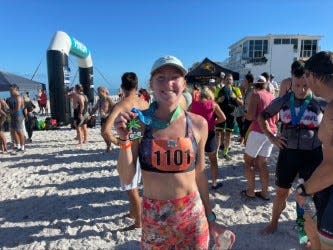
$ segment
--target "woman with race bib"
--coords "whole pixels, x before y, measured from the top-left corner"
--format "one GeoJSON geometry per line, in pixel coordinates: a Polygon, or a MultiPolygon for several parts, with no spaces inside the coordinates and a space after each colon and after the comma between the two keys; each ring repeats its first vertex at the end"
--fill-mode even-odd
{"type": "Polygon", "coordinates": [[[117,169],[123,183],[130,183],[136,171],[136,162],[139,161],[142,171],[144,193],[143,202],[141,249],[208,249],[209,239],[209,231],[216,242],[218,237],[226,232],[228,233],[227,248],[231,248],[235,240],[235,235],[223,226],[216,223],[216,217],[209,202],[208,183],[204,168],[205,164],[205,153],[204,149],[208,131],[207,122],[200,116],[186,112],[180,108],[179,101],[186,84],[184,76],[187,72],[180,60],[173,56],[164,56],[155,61],[151,71],[150,86],[154,94],[155,102],[151,104],[148,110],[142,112],[135,110],[120,113],[115,121],[115,127],[119,135],[121,143],[117,169]],[[130,140],[132,132],[128,125],[133,126],[135,120],[139,118],[143,137],[136,140],[130,140]]]}

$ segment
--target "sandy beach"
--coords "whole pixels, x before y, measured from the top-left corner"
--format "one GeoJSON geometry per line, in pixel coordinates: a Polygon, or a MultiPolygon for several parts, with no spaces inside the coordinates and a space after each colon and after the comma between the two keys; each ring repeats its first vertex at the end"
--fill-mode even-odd
{"type": "MultiPolygon", "coordinates": [[[[111,153],[105,153],[105,144],[100,135],[99,126],[89,130],[89,143],[81,148],[76,147],[75,131],[68,128],[50,131],[34,131],[33,142],[27,145],[25,154],[7,155],[0,154],[0,177],[1,181],[0,200],[0,249],[139,249],[141,233],[139,229],[133,230],[126,230],[134,221],[126,217],[128,210],[127,194],[119,190],[119,180],[116,168],[118,148],[114,148],[111,153]]],[[[295,222],[295,204],[293,197],[289,197],[286,209],[282,213],[278,230],[274,235],[262,236],[258,233],[270,219],[274,196],[275,166],[277,155],[276,148],[269,160],[271,201],[267,202],[259,199],[247,200],[240,196],[240,191],[245,188],[245,181],[243,167],[243,147],[234,141],[231,153],[233,161],[219,160],[219,180],[223,182],[223,187],[216,191],[210,190],[210,196],[218,222],[227,225],[236,233],[237,239],[233,249],[247,250],[252,249],[303,249],[298,243],[297,234],[294,228],[295,222]]],[[[259,181],[257,176],[257,187],[259,187],[259,181]]],[[[8,139],[10,134],[6,132],[8,139]]]]}

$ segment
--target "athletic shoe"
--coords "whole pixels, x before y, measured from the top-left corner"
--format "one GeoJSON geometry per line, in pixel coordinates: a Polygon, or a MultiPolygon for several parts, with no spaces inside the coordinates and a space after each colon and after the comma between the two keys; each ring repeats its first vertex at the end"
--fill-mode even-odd
{"type": "Polygon", "coordinates": [[[232,158],[232,156],[231,158],[228,154],[224,154],[223,157],[224,159],[228,161],[233,159],[232,158]]]}
{"type": "Polygon", "coordinates": [[[25,149],[19,148],[21,149],[16,149],[16,152],[21,154],[25,152],[25,149]]]}

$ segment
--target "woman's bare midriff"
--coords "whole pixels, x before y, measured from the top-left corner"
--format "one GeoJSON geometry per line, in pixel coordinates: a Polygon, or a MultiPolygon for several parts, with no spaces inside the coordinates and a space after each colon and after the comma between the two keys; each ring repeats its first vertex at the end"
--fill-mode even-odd
{"type": "Polygon", "coordinates": [[[181,198],[185,196],[198,190],[195,179],[195,170],[190,172],[180,173],[160,173],[150,172],[142,170],[143,183],[144,189],[144,197],[152,199],[163,200],[168,200],[181,198]]]}

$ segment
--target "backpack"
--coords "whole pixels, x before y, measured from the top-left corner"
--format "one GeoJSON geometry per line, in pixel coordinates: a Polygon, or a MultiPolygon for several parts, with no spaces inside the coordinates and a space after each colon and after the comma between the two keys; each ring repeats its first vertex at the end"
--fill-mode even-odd
{"type": "Polygon", "coordinates": [[[45,129],[48,130],[52,130],[57,129],[57,123],[56,119],[52,119],[51,117],[47,117],[45,120],[45,129]]]}
{"type": "Polygon", "coordinates": [[[96,126],[96,117],[95,116],[91,116],[90,119],[87,120],[87,126],[88,128],[92,128],[96,126]]]}

